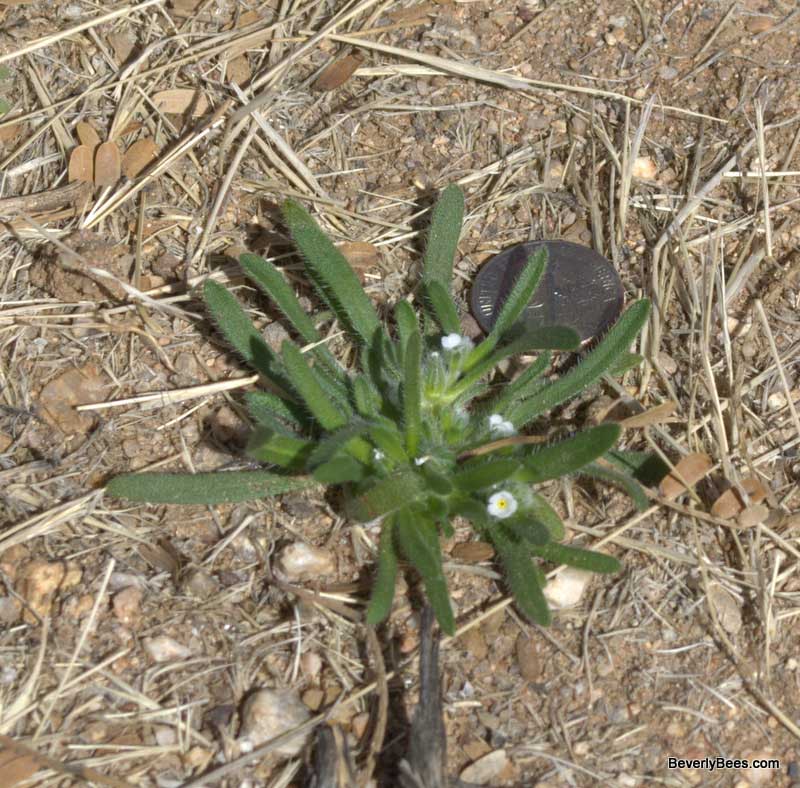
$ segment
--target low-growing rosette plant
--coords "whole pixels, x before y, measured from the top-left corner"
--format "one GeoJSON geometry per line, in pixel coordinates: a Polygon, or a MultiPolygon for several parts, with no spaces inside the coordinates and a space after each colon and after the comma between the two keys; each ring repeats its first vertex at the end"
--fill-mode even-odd
{"type": "Polygon", "coordinates": [[[531,257],[502,307],[491,332],[477,344],[462,335],[457,306],[451,294],[452,267],[463,218],[464,198],[457,186],[446,187],[434,209],[425,253],[418,314],[406,299],[394,305],[393,321],[383,322],[346,260],[303,207],[290,199],[282,207],[285,224],[302,255],[310,283],[355,344],[360,369],[348,370],[330,351],[314,319],[305,312],[280,270],[257,255],[243,254],[239,260],[245,272],[283,313],[298,341],[284,340],[279,354],[271,349],[230,292],[212,280],[205,281],[204,296],[208,309],[227,340],[252,368],[271,381],[279,392],[255,391],[245,395],[255,427],[246,450],[264,469],[191,474],[147,473],[121,475],[110,482],[106,493],[134,501],[181,504],[219,504],[273,496],[314,485],[341,486],[346,515],[356,521],[381,523],[377,571],[366,620],[375,625],[390,614],[400,558],[417,569],[442,630],[453,633],[454,621],[442,561],[440,538],[452,534],[456,515],[469,520],[481,538],[493,544],[519,609],[536,623],[548,624],[551,616],[543,591],[546,579],[541,565],[568,565],[606,574],[621,569],[615,557],[563,544],[564,524],[536,486],[569,474],[580,474],[622,486],[641,508],[648,502],[634,477],[647,455],[613,449],[621,430],[616,424],[603,424],[544,443],[524,431],[603,376],[621,371],[642,360],[628,351],[648,315],[649,303],[643,299],[632,304],[596,346],[559,378],[550,379],[551,352],[579,349],[579,337],[571,328],[527,328],[519,320],[548,263],[544,249],[531,257]],[[497,365],[506,358],[537,353],[536,359],[511,382],[495,375],[497,365]]]}

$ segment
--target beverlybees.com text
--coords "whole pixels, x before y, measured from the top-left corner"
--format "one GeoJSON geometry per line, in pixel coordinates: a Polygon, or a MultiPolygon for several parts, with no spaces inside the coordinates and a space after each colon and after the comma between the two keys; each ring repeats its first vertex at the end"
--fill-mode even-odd
{"type": "Polygon", "coordinates": [[[736,759],[717,756],[688,759],[673,757],[668,757],[667,762],[668,769],[690,769],[710,771],[738,769],[781,769],[780,759],[769,758],[759,759],[736,759]]]}

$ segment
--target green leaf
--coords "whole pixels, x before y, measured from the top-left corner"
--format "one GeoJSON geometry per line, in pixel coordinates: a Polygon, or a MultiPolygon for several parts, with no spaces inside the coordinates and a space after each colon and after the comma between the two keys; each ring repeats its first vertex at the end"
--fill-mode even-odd
{"type": "Polygon", "coordinates": [[[449,185],[443,191],[433,210],[424,259],[423,282],[438,281],[447,292],[449,292],[454,260],[463,222],[464,208],[464,195],[457,185],[449,185]]]}
{"type": "Polygon", "coordinates": [[[592,572],[609,574],[621,571],[621,563],[612,556],[597,552],[555,543],[549,544],[533,548],[533,553],[547,561],[559,565],[567,565],[579,569],[592,572]]]}
{"type": "Polygon", "coordinates": [[[353,397],[355,406],[357,411],[362,417],[371,418],[378,415],[381,402],[379,393],[366,376],[361,374],[352,379],[353,397]]]}
{"type": "Polygon", "coordinates": [[[374,423],[369,426],[368,434],[370,438],[381,452],[392,461],[399,464],[408,462],[409,458],[404,447],[402,436],[395,425],[387,421],[384,423],[374,423]]]}
{"type": "Polygon", "coordinates": [[[135,501],[163,504],[217,504],[241,502],[274,496],[295,490],[301,490],[315,485],[315,481],[308,477],[292,477],[275,474],[267,471],[231,471],[227,472],[188,474],[156,473],[124,474],[111,480],[105,491],[107,495],[135,501]]]}
{"type": "Polygon", "coordinates": [[[452,536],[452,529],[446,519],[449,513],[449,508],[447,499],[434,495],[427,498],[425,504],[425,509],[427,513],[434,522],[441,522],[444,530],[447,536],[452,536]]]}
{"type": "Polygon", "coordinates": [[[281,355],[287,374],[292,386],[301,398],[311,414],[325,430],[334,430],[345,425],[347,419],[338,406],[331,400],[299,349],[289,340],[284,340],[281,349],[281,355]]]}
{"type": "Polygon", "coordinates": [[[523,467],[514,478],[519,481],[537,483],[574,473],[604,454],[618,439],[622,429],[616,424],[602,424],[579,433],[567,439],[537,449],[523,459],[523,467]]]}
{"type": "Polygon", "coordinates": [[[621,488],[630,496],[639,512],[647,509],[650,503],[641,485],[632,477],[626,473],[597,463],[592,463],[581,469],[580,474],[586,476],[612,484],[621,488]]]}
{"type": "Polygon", "coordinates": [[[368,344],[376,330],[382,329],[378,316],[369,298],[362,288],[357,276],[342,253],[336,248],[305,209],[293,200],[287,200],[281,208],[287,226],[304,259],[309,276],[320,294],[341,321],[361,343],[368,344]]]}
{"type": "Polygon", "coordinates": [[[577,394],[604,374],[619,357],[625,353],[638,334],[647,318],[651,303],[646,299],[641,299],[630,306],[595,349],[588,354],[586,358],[569,372],[511,410],[507,415],[517,428],[521,428],[541,414],[552,410],[555,406],[577,394]]]}
{"type": "Polygon", "coordinates": [[[397,510],[419,499],[426,492],[426,486],[421,476],[409,470],[402,470],[376,482],[371,488],[347,499],[347,506],[348,515],[359,522],[369,521],[397,510]]]}
{"type": "Polygon", "coordinates": [[[366,478],[367,468],[352,457],[344,455],[319,465],[313,470],[312,475],[318,482],[328,485],[334,485],[349,482],[358,482],[366,478]]]}
{"type": "Polygon", "coordinates": [[[254,421],[265,426],[274,428],[276,424],[276,419],[280,419],[299,429],[303,429],[308,426],[307,417],[296,403],[290,402],[270,392],[256,391],[246,393],[245,398],[249,412],[254,421]]]}
{"type": "Polygon", "coordinates": [[[421,337],[419,331],[415,331],[408,338],[404,351],[403,410],[405,427],[406,447],[409,455],[413,457],[418,453],[421,429],[421,337]]]}
{"type": "Polygon", "coordinates": [[[4,98],[0,97],[0,118],[6,114],[11,110],[11,106],[9,102],[4,98]]]}
{"type": "Polygon", "coordinates": [[[244,311],[235,297],[223,286],[209,279],[204,283],[204,299],[213,318],[227,340],[252,368],[269,378],[282,383],[284,379],[280,362],[276,355],[266,343],[244,311]]]}
{"type": "Polygon", "coordinates": [[[627,352],[614,361],[605,374],[613,378],[620,377],[630,370],[641,365],[644,361],[644,357],[639,354],[627,352]]]}
{"type": "Polygon", "coordinates": [[[456,628],[442,565],[441,550],[437,529],[434,524],[413,514],[407,509],[402,509],[396,514],[395,535],[400,551],[419,573],[422,578],[428,599],[441,629],[447,634],[452,635],[456,628]]]}
{"type": "Polygon", "coordinates": [[[475,492],[505,481],[520,469],[520,460],[502,458],[478,462],[460,470],[453,476],[453,481],[457,488],[466,492],[475,492]]]}
{"type": "Polygon", "coordinates": [[[394,311],[395,321],[397,326],[399,345],[404,348],[411,335],[415,333],[419,333],[419,327],[416,315],[412,306],[406,300],[400,300],[395,306],[394,311]]]}
{"type": "Polygon", "coordinates": [[[397,556],[395,551],[393,535],[393,522],[390,518],[383,524],[380,539],[378,559],[378,567],[366,616],[367,623],[372,626],[379,624],[389,616],[394,596],[398,566],[397,556]]]}
{"type": "Polygon", "coordinates": [[[537,359],[518,375],[516,379],[503,386],[500,395],[495,398],[485,410],[489,413],[505,414],[507,407],[513,403],[520,402],[530,396],[546,384],[538,380],[541,376],[550,366],[552,359],[552,354],[544,351],[537,359]]]}
{"type": "Polygon", "coordinates": [[[461,325],[456,307],[447,287],[439,279],[432,279],[424,283],[426,304],[445,334],[454,333],[461,334],[461,325]]]}
{"type": "Polygon", "coordinates": [[[564,525],[559,516],[546,500],[544,497],[537,493],[532,493],[532,500],[528,506],[530,513],[535,519],[544,524],[548,531],[552,541],[561,541],[565,535],[564,525]]]}
{"type": "Polygon", "coordinates": [[[671,470],[666,464],[656,453],[627,450],[613,449],[605,454],[605,459],[616,466],[620,470],[629,475],[642,484],[649,486],[658,484],[671,470]]]}
{"type": "Polygon", "coordinates": [[[274,464],[288,469],[297,471],[305,468],[315,444],[311,441],[280,433],[268,428],[261,427],[254,430],[247,444],[246,453],[252,458],[261,462],[274,464]]]}
{"type": "Polygon", "coordinates": [[[5,80],[9,79],[12,75],[12,71],[8,67],[4,65],[0,65],[0,80],[5,80]]]}
{"type": "Polygon", "coordinates": [[[551,622],[551,614],[542,590],[545,580],[540,570],[534,565],[528,550],[522,549],[500,524],[488,530],[490,536],[502,563],[506,579],[520,611],[531,620],[543,626],[548,626],[551,622]]]}
{"type": "Polygon", "coordinates": [[[368,431],[368,424],[356,421],[329,434],[320,441],[309,457],[309,465],[313,467],[330,461],[346,452],[362,463],[369,463],[372,459],[372,450],[370,445],[359,437],[368,431]]]}
{"type": "Polygon", "coordinates": [[[547,527],[536,519],[526,515],[526,512],[507,519],[503,522],[502,527],[506,529],[520,540],[531,545],[540,546],[545,545],[551,541],[550,533],[547,527]]]}
{"type": "Polygon", "coordinates": [[[490,333],[469,355],[466,360],[465,367],[469,370],[492,351],[507,332],[511,330],[521,313],[529,303],[544,272],[547,262],[547,250],[544,246],[530,257],[503,305],[490,333]]]}
{"type": "MultiPolygon", "coordinates": [[[[311,344],[321,342],[323,338],[316,329],[313,322],[303,309],[294,292],[278,269],[270,262],[259,256],[247,253],[240,256],[239,263],[251,279],[271,298],[295,329],[304,342],[311,344]]],[[[340,380],[346,374],[327,347],[323,345],[312,348],[312,353],[340,380]]]]}
{"type": "Polygon", "coordinates": [[[429,489],[437,495],[442,496],[447,496],[453,491],[453,485],[449,478],[436,469],[433,461],[429,461],[420,466],[422,475],[428,484],[429,489]]]}

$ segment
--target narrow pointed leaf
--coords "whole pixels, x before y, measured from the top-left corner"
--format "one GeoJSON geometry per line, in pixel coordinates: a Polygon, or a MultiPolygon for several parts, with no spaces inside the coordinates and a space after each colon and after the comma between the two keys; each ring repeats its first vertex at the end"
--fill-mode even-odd
{"type": "Polygon", "coordinates": [[[334,430],[343,426],[346,422],[345,416],[337,406],[333,403],[308,364],[299,349],[289,340],[284,340],[281,349],[281,355],[289,380],[311,414],[325,430],[334,430]]]}
{"type": "Polygon", "coordinates": [[[378,392],[365,375],[358,375],[353,379],[352,383],[354,404],[359,415],[366,418],[370,418],[378,415],[380,404],[380,396],[378,392]]]}
{"type": "Polygon", "coordinates": [[[406,300],[400,300],[395,306],[394,313],[398,334],[398,338],[400,347],[404,347],[412,334],[419,332],[419,327],[416,315],[412,306],[406,300]]]}
{"type": "Polygon", "coordinates": [[[464,208],[464,196],[459,186],[451,185],[444,189],[433,210],[424,258],[423,281],[426,283],[433,280],[438,281],[449,292],[454,260],[463,222],[464,208]]]}
{"type": "MultiPolygon", "coordinates": [[[[315,327],[313,322],[302,307],[298,299],[280,271],[270,262],[254,254],[242,254],[239,259],[240,264],[249,277],[271,298],[295,329],[304,342],[311,344],[319,342],[323,339],[315,327]]],[[[329,370],[340,378],[344,376],[344,371],[325,345],[319,345],[311,351],[329,370]]]]}
{"type": "Polygon", "coordinates": [[[621,430],[617,424],[602,424],[579,433],[565,440],[537,449],[523,460],[523,467],[514,478],[520,481],[537,483],[574,473],[603,455],[618,440],[621,430]]]}
{"type": "Polygon", "coordinates": [[[411,471],[402,470],[380,480],[366,491],[348,499],[347,508],[349,516],[360,522],[369,521],[397,510],[419,499],[426,492],[426,486],[421,476],[411,471]]]}
{"type": "Polygon", "coordinates": [[[297,203],[288,199],[281,207],[284,219],[295,242],[303,255],[306,268],[315,286],[342,323],[350,329],[361,343],[369,343],[376,329],[381,328],[377,314],[369,298],[361,286],[357,276],[343,255],[323,232],[308,212],[297,203]]]}
{"type": "Polygon", "coordinates": [[[447,287],[439,279],[431,279],[425,283],[426,306],[435,318],[444,333],[461,333],[461,325],[456,307],[447,287]]]}
{"type": "Polygon", "coordinates": [[[544,524],[532,517],[523,514],[510,518],[504,522],[502,527],[505,528],[520,540],[528,544],[538,546],[546,545],[551,540],[549,530],[544,524]]]}
{"type": "Polygon", "coordinates": [[[548,626],[551,622],[551,614],[542,590],[543,586],[541,571],[534,565],[530,555],[530,549],[522,549],[513,539],[502,526],[498,525],[490,530],[491,538],[503,565],[505,577],[519,610],[532,621],[543,626],[548,626]]]}
{"type": "Polygon", "coordinates": [[[398,546],[403,554],[419,573],[422,578],[428,599],[441,628],[447,634],[453,635],[455,629],[455,623],[442,564],[441,549],[437,530],[434,524],[419,517],[407,509],[402,509],[397,513],[394,531],[398,546]]]}
{"type": "Polygon", "coordinates": [[[615,558],[606,554],[556,543],[552,543],[533,548],[534,554],[554,564],[571,566],[575,568],[591,572],[611,574],[621,571],[621,563],[615,558]]]}
{"type": "Polygon", "coordinates": [[[427,482],[430,490],[440,496],[447,496],[453,491],[453,485],[450,479],[433,466],[433,462],[429,461],[421,466],[421,471],[423,476],[427,482]]]}
{"type": "Polygon", "coordinates": [[[453,481],[457,488],[466,492],[475,492],[505,481],[520,469],[520,460],[503,458],[479,462],[457,472],[453,477],[453,481]]]}
{"type": "Polygon", "coordinates": [[[370,425],[368,433],[370,438],[381,452],[388,458],[394,462],[399,463],[406,463],[409,459],[408,455],[404,447],[402,436],[394,424],[375,423],[370,425]]]}
{"type": "Polygon", "coordinates": [[[627,450],[611,449],[605,456],[606,460],[644,485],[657,485],[670,471],[669,467],[656,453],[627,450]]]}
{"type": "Polygon", "coordinates": [[[297,471],[305,468],[314,447],[314,442],[289,435],[279,433],[271,429],[262,427],[255,430],[249,439],[246,451],[249,456],[261,462],[274,464],[288,469],[297,471]]]}
{"type": "Polygon", "coordinates": [[[529,509],[532,516],[546,527],[550,535],[552,541],[561,541],[565,535],[565,528],[559,516],[546,500],[544,497],[535,492],[529,505],[529,509]]]}
{"type": "Polygon", "coordinates": [[[308,459],[310,467],[325,463],[346,452],[362,463],[369,463],[372,458],[372,450],[368,443],[360,438],[367,432],[368,427],[366,423],[356,421],[342,428],[331,433],[321,440],[313,450],[308,459]]]}
{"type": "Polygon", "coordinates": [[[214,320],[227,340],[249,365],[258,372],[273,380],[282,381],[280,361],[250,320],[235,297],[223,286],[212,280],[207,280],[204,285],[204,300],[214,320]]]}
{"type": "Polygon", "coordinates": [[[591,351],[583,361],[566,374],[517,406],[509,414],[510,420],[520,429],[536,417],[575,395],[600,378],[619,357],[626,352],[646,321],[651,303],[646,299],[641,299],[629,307],[595,349],[591,351]]]}
{"type": "Polygon", "coordinates": [[[395,592],[398,564],[394,543],[393,532],[394,525],[392,519],[388,519],[382,526],[379,548],[377,573],[374,582],[366,618],[368,624],[374,626],[385,620],[390,613],[395,592]]]}
{"type": "Polygon", "coordinates": [[[265,471],[232,471],[224,472],[188,474],[155,473],[125,474],[114,478],[106,488],[106,494],[134,501],[164,504],[218,504],[239,502],[259,499],[307,488],[317,483],[309,477],[293,477],[280,475],[265,471]]]}
{"type": "Polygon", "coordinates": [[[343,455],[317,466],[312,473],[313,478],[321,483],[330,485],[361,481],[367,477],[366,467],[352,457],[343,455]]]}
{"type": "Polygon", "coordinates": [[[491,413],[505,414],[507,409],[512,403],[519,402],[534,394],[538,388],[543,388],[546,384],[539,380],[542,374],[550,367],[553,355],[549,352],[542,352],[535,361],[519,374],[517,378],[507,385],[503,386],[501,393],[491,403],[486,410],[491,413]]]}
{"type": "Polygon", "coordinates": [[[581,469],[580,473],[585,476],[612,484],[620,488],[630,496],[638,511],[644,511],[651,504],[642,487],[633,477],[622,471],[596,463],[592,463],[581,469]]]}
{"type": "Polygon", "coordinates": [[[538,285],[547,264],[547,249],[543,247],[535,253],[531,255],[502,307],[493,327],[487,338],[471,352],[466,361],[466,366],[468,370],[491,352],[508,331],[509,332],[529,302],[538,285]]]}
{"type": "Polygon", "coordinates": [[[245,396],[249,413],[255,421],[269,427],[274,425],[277,418],[299,429],[307,427],[309,423],[306,415],[298,405],[269,392],[261,391],[248,392],[245,396]]]}
{"type": "Polygon", "coordinates": [[[404,350],[403,407],[407,450],[410,456],[416,456],[419,447],[421,427],[421,339],[419,331],[415,331],[409,337],[404,350]]]}
{"type": "Polygon", "coordinates": [[[644,357],[639,354],[626,352],[612,363],[605,374],[613,378],[621,377],[628,371],[641,365],[644,361],[644,357]]]}

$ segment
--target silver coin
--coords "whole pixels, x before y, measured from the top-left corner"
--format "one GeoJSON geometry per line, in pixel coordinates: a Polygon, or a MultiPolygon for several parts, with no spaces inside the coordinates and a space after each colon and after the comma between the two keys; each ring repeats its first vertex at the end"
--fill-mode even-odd
{"type": "Polygon", "coordinates": [[[548,259],[545,272],[529,304],[525,309],[520,319],[528,327],[566,326],[574,329],[584,342],[603,332],[615,322],[622,310],[624,293],[621,281],[611,262],[590,248],[567,241],[535,241],[514,246],[495,256],[480,269],[471,291],[471,309],[482,330],[489,332],[513,286],[531,256],[543,246],[548,250],[548,259]]]}

